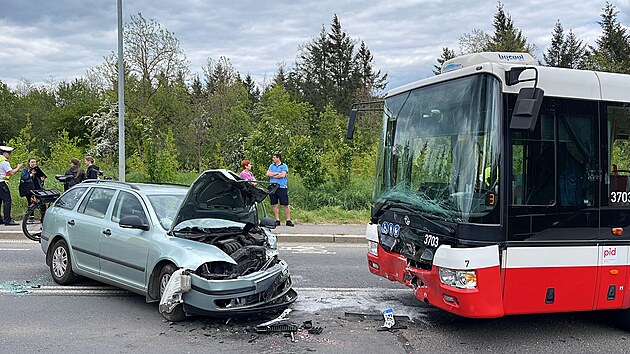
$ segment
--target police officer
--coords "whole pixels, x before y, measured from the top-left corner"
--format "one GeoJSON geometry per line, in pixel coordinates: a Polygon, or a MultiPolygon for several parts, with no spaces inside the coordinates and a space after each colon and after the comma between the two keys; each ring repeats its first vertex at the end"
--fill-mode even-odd
{"type": "Polygon", "coordinates": [[[22,167],[24,163],[19,163],[15,169],[11,168],[8,158],[11,154],[14,148],[5,146],[0,146],[0,207],[3,202],[4,204],[4,218],[0,222],[6,225],[19,225],[11,219],[11,202],[12,204],[11,195],[7,183],[10,176],[17,173],[22,167]]]}

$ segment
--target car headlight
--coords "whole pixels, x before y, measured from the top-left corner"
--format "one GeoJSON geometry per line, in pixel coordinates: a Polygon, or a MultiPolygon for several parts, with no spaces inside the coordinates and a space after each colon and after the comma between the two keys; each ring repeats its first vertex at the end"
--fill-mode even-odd
{"type": "Polygon", "coordinates": [[[453,270],[455,269],[444,268],[440,267],[438,272],[440,280],[443,284],[454,287],[464,289],[473,289],[477,287],[477,280],[476,271],[472,270],[473,271],[453,270]]]}
{"type": "Polygon", "coordinates": [[[373,241],[368,241],[368,252],[373,255],[376,256],[378,256],[378,243],[373,241]]]}

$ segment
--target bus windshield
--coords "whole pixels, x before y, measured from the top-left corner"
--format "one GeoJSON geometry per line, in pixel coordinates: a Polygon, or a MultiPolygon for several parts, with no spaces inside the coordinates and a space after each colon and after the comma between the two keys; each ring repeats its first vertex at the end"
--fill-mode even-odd
{"type": "Polygon", "coordinates": [[[416,89],[391,96],[385,100],[382,135],[378,155],[376,182],[373,197],[373,218],[385,208],[401,207],[428,217],[454,222],[483,223],[499,223],[498,208],[493,212],[498,203],[499,169],[501,146],[499,123],[500,111],[499,104],[501,95],[500,82],[491,75],[479,74],[416,89]]]}

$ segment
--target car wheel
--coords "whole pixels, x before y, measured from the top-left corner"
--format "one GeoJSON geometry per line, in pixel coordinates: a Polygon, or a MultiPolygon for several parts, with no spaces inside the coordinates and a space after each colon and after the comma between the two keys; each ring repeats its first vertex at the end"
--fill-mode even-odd
{"type": "Polygon", "coordinates": [[[72,270],[71,256],[67,244],[64,240],[59,240],[54,245],[52,249],[50,268],[52,277],[55,282],[61,285],[67,285],[76,281],[78,277],[76,275],[72,270]]]}
{"type": "MultiPolygon", "coordinates": [[[[172,264],[167,264],[161,269],[159,277],[159,294],[161,299],[163,294],[170,279],[172,274],[176,271],[176,267],[172,264]]],[[[168,320],[173,322],[177,322],[182,321],[186,319],[186,315],[183,309],[182,304],[178,304],[172,311],[162,313],[163,317],[168,320]]]]}

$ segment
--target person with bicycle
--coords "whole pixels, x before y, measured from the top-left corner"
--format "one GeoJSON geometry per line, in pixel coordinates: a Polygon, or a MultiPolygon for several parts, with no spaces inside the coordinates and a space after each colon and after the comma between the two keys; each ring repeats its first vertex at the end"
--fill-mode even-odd
{"type": "Polygon", "coordinates": [[[39,190],[43,189],[44,182],[47,177],[45,173],[37,166],[37,162],[36,158],[32,157],[28,159],[28,165],[22,170],[19,188],[19,192],[21,197],[26,197],[28,206],[34,203],[33,195],[32,190],[39,190]]]}
{"type": "Polygon", "coordinates": [[[0,206],[4,203],[4,208],[3,219],[0,219],[0,223],[4,223],[6,225],[19,225],[11,219],[11,206],[12,202],[11,195],[7,182],[10,176],[16,174],[22,167],[24,163],[19,163],[15,169],[12,169],[8,160],[9,157],[14,149],[13,147],[4,146],[0,146],[0,206]]]}
{"type": "Polygon", "coordinates": [[[98,166],[94,165],[94,159],[92,156],[86,155],[84,161],[87,166],[87,170],[86,175],[87,179],[98,179],[99,173],[100,175],[100,170],[98,166]]]}

